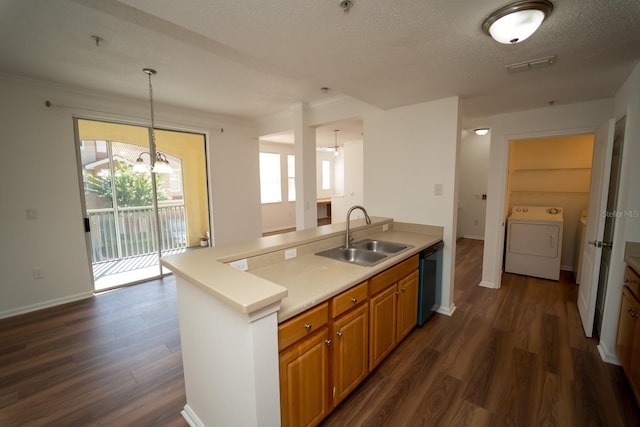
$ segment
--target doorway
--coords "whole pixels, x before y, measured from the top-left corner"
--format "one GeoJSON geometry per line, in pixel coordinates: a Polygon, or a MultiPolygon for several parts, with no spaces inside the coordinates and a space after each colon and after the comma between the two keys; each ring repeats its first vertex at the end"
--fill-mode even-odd
{"type": "Polygon", "coordinates": [[[141,282],[168,274],[169,270],[160,265],[160,256],[185,251],[209,241],[209,220],[206,172],[205,135],[155,129],[155,147],[151,142],[151,131],[148,127],[81,119],[75,119],[77,152],[81,178],[81,187],[88,249],[94,288],[96,292],[141,282]],[[166,160],[164,171],[151,171],[151,152],[156,159],[166,160]]]}
{"type": "Polygon", "coordinates": [[[600,336],[602,324],[607,286],[611,261],[611,256],[615,222],[617,216],[615,211],[618,200],[618,190],[620,179],[620,174],[622,159],[623,144],[625,133],[626,117],[618,121],[615,126],[614,132],[610,174],[607,199],[606,210],[600,267],[598,279],[594,323],[595,333],[600,336]]]}

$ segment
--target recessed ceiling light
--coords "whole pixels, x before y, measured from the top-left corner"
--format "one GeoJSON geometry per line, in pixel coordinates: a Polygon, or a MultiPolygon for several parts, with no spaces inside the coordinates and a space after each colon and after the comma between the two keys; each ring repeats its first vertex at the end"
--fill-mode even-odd
{"type": "Polygon", "coordinates": [[[547,0],[527,0],[523,1],[518,1],[503,7],[493,12],[485,20],[482,25],[483,31],[500,43],[507,44],[515,44],[523,41],[532,35],[540,26],[553,9],[553,4],[547,0]]]}
{"type": "Polygon", "coordinates": [[[478,128],[473,130],[476,135],[483,136],[488,134],[490,130],[489,128],[478,128]]]}

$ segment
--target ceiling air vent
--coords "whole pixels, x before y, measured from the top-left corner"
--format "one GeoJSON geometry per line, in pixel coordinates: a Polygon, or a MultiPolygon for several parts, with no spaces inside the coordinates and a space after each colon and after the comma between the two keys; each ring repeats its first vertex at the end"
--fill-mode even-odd
{"type": "Polygon", "coordinates": [[[512,64],[504,66],[508,72],[513,73],[531,70],[547,67],[556,64],[556,55],[546,57],[527,61],[512,64]]]}

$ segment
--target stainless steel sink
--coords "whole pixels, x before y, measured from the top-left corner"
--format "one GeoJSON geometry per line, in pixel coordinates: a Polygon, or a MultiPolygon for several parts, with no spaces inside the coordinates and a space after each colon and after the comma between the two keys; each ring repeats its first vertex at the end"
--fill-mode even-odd
{"type": "Polygon", "coordinates": [[[316,255],[364,266],[371,266],[383,261],[390,256],[397,254],[413,246],[408,245],[384,241],[368,239],[357,243],[348,248],[343,247],[339,247],[316,253],[316,255]]]}
{"type": "Polygon", "coordinates": [[[375,240],[368,239],[354,244],[354,247],[371,251],[378,253],[391,254],[395,254],[403,251],[412,247],[409,245],[385,241],[375,240]]]}
{"type": "Polygon", "coordinates": [[[335,248],[316,253],[317,255],[326,257],[359,265],[368,266],[374,265],[388,257],[386,254],[358,248],[354,247],[347,248],[342,247],[335,248]]]}

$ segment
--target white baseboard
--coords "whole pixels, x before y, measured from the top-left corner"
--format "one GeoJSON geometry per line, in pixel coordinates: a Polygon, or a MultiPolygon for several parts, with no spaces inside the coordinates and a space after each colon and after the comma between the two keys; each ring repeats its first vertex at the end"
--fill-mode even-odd
{"type": "Polygon", "coordinates": [[[184,407],[183,411],[181,411],[181,414],[185,420],[186,420],[190,427],[206,427],[205,425],[193,411],[187,403],[184,407]]]}
{"type": "Polygon", "coordinates": [[[76,294],[39,303],[2,311],[0,311],[0,319],[6,318],[39,310],[63,304],[93,297],[95,295],[91,292],[86,292],[84,293],[76,294]]]}
{"type": "Polygon", "coordinates": [[[456,307],[454,304],[450,304],[452,305],[448,307],[444,306],[440,306],[436,311],[437,313],[449,316],[452,316],[456,309],[456,307]]]}
{"type": "Polygon", "coordinates": [[[621,363],[616,354],[608,349],[606,345],[602,341],[601,340],[597,347],[599,353],[601,358],[604,362],[616,365],[621,366],[621,363]]]}
{"type": "Polygon", "coordinates": [[[478,286],[479,286],[492,289],[497,289],[497,288],[494,283],[489,282],[485,281],[481,281],[478,286]]]}
{"type": "Polygon", "coordinates": [[[484,240],[484,236],[470,235],[464,235],[461,237],[467,239],[480,240],[484,240]]]}

